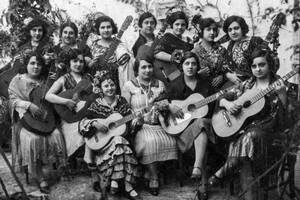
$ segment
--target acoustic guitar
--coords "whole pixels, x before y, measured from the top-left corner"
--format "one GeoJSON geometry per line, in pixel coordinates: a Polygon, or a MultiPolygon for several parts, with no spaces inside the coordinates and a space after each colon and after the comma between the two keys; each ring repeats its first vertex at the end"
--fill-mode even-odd
{"type": "MultiPolygon", "coordinates": [[[[248,118],[258,113],[264,108],[265,102],[264,96],[274,90],[277,84],[279,84],[281,80],[277,80],[267,88],[263,90],[256,90],[254,89],[248,90],[236,100],[233,102],[238,105],[242,105],[242,109],[238,115],[233,115],[229,113],[226,109],[222,108],[213,114],[212,121],[212,125],[215,132],[218,136],[224,138],[232,136],[237,132],[238,132],[248,118]]],[[[287,80],[293,76],[298,73],[298,68],[290,72],[283,77],[282,78],[283,82],[287,80]]]]}
{"type": "Polygon", "coordinates": [[[180,108],[184,114],[184,118],[174,118],[171,114],[168,118],[166,123],[162,120],[160,120],[161,125],[164,130],[169,134],[174,135],[176,135],[184,131],[193,119],[200,118],[204,117],[208,112],[208,106],[207,104],[216,100],[228,91],[237,86],[234,85],[226,89],[220,91],[206,98],[204,98],[201,94],[197,93],[195,93],[191,95],[186,99],[182,101],[178,100],[174,100],[170,103],[180,108]]]}
{"type": "Polygon", "coordinates": [[[54,107],[55,110],[61,118],[62,119],[69,123],[73,123],[79,121],[85,117],[88,108],[93,101],[93,100],[97,98],[97,95],[92,92],[92,82],[86,79],[82,79],[76,86],[75,88],[61,92],[58,96],[68,99],[71,99],[76,102],[76,105],[75,110],[70,110],[67,106],[59,104],[55,104],[54,107]]]}
{"type": "Polygon", "coordinates": [[[145,112],[148,112],[149,110],[152,106],[148,106],[150,107],[145,108],[138,112],[134,112],[133,114],[123,117],[122,115],[118,113],[114,113],[105,119],[97,119],[100,123],[104,125],[108,128],[108,132],[107,133],[103,133],[99,131],[92,137],[90,138],[85,138],[86,145],[91,149],[94,150],[100,150],[108,144],[114,136],[119,136],[124,134],[126,130],[126,123],[136,118],[141,114],[145,112]]]}

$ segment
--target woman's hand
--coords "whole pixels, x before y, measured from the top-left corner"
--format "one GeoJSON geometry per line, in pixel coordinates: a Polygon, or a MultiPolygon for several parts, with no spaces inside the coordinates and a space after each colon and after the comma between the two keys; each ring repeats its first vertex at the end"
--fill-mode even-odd
{"type": "Polygon", "coordinates": [[[76,106],[77,103],[74,101],[70,99],[67,99],[65,103],[65,104],[71,111],[75,110],[76,106]]]}
{"type": "Polygon", "coordinates": [[[212,80],[212,85],[215,89],[216,88],[223,82],[223,75],[220,75],[216,77],[212,80]]]}
{"type": "Polygon", "coordinates": [[[169,109],[172,115],[176,118],[182,118],[180,119],[184,118],[184,114],[181,109],[181,108],[175,105],[170,104],[169,107],[169,109]]]}
{"type": "Polygon", "coordinates": [[[36,105],[32,103],[31,103],[29,107],[29,111],[31,112],[34,117],[39,118],[43,118],[43,117],[45,113],[43,110],[42,110],[36,105]]]}
{"type": "Polygon", "coordinates": [[[43,57],[45,61],[46,64],[49,64],[53,59],[54,61],[54,53],[52,53],[46,52],[43,57]]]}
{"type": "Polygon", "coordinates": [[[225,74],[227,75],[226,76],[228,80],[236,84],[237,85],[241,83],[242,82],[239,78],[236,73],[233,73],[229,72],[225,74]]]}
{"type": "Polygon", "coordinates": [[[107,133],[108,131],[108,127],[101,123],[97,120],[93,122],[92,125],[94,127],[99,131],[103,133],[107,133]]]}
{"type": "Polygon", "coordinates": [[[222,101],[222,104],[225,108],[230,114],[235,115],[239,114],[242,108],[242,105],[239,105],[233,102],[228,101],[224,99],[220,100],[222,101]]]}
{"type": "Polygon", "coordinates": [[[127,53],[123,54],[118,60],[118,64],[120,65],[123,65],[129,61],[130,59],[130,55],[127,53]]]}
{"type": "Polygon", "coordinates": [[[132,126],[133,127],[134,127],[143,125],[144,121],[143,116],[141,115],[139,115],[136,119],[132,120],[132,124],[131,122],[132,126]]]}
{"type": "Polygon", "coordinates": [[[200,69],[198,72],[199,75],[203,77],[208,77],[210,74],[210,69],[207,67],[203,67],[205,68],[200,69]]]}

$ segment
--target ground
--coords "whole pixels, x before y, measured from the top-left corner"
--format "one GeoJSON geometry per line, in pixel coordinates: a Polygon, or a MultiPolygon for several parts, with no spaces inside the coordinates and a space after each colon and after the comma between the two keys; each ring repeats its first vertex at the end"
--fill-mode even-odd
{"type": "MultiPolygon", "coordinates": [[[[92,189],[92,185],[93,179],[88,175],[79,175],[77,176],[67,178],[69,179],[64,179],[57,182],[51,187],[51,191],[48,199],[53,200],[90,200],[99,199],[100,193],[96,192],[92,189]]],[[[196,183],[188,180],[184,182],[184,186],[182,187],[179,186],[179,182],[175,180],[169,181],[168,179],[168,183],[162,183],[162,184],[159,196],[155,197],[151,195],[141,186],[138,187],[138,191],[141,191],[141,194],[144,200],[195,200],[195,193],[196,183]]],[[[7,166],[2,157],[0,157],[0,176],[3,180],[7,190],[10,195],[20,190],[16,182],[13,178],[7,166]]],[[[238,199],[236,195],[230,195],[229,188],[227,185],[222,188],[218,187],[212,188],[209,194],[209,200],[231,200],[238,199]]],[[[38,196],[42,196],[37,187],[31,184],[26,184],[24,175],[18,172],[18,176],[23,184],[28,195],[33,197],[29,199],[34,199],[33,196],[38,197],[37,199],[43,199],[38,196]]],[[[0,190],[0,197],[4,195],[2,188],[0,190]]],[[[11,155],[7,154],[9,160],[11,160],[11,155]]],[[[273,192],[272,195],[276,197],[276,193],[273,192]]],[[[238,188],[237,182],[234,187],[238,188]]],[[[119,200],[126,200],[120,197],[119,200]]],[[[109,197],[109,200],[113,199],[109,197]]]]}

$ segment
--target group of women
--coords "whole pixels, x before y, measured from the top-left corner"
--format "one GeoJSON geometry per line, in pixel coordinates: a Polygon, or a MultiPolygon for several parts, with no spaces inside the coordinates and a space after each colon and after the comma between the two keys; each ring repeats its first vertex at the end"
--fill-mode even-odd
{"type": "MultiPolygon", "coordinates": [[[[60,25],[60,43],[53,47],[54,52],[41,50],[48,45],[44,38],[47,33],[47,27],[41,20],[35,19],[29,23],[30,39],[26,45],[33,50],[26,55],[19,73],[12,80],[8,88],[13,122],[13,156],[15,166],[26,167],[43,192],[50,192],[43,168],[51,165],[58,169],[64,167],[81,154],[89,167],[97,170],[98,181],[94,185],[94,189],[100,189],[105,199],[106,189],[110,187],[110,193],[115,196],[124,187],[124,195],[130,199],[143,199],[135,189],[135,184],[138,177],[144,176],[147,180],[149,192],[153,195],[159,195],[159,164],[165,161],[178,159],[178,154],[188,152],[193,146],[195,150],[195,158],[191,178],[203,179],[197,191],[197,199],[208,199],[208,187],[217,184],[223,178],[241,167],[251,168],[245,174],[248,184],[255,175],[251,167],[259,160],[264,160],[264,148],[274,137],[274,129],[278,130],[283,121],[282,117],[285,110],[286,98],[284,90],[277,90],[266,97],[266,104],[263,110],[246,124],[230,142],[226,163],[208,180],[206,166],[208,142],[216,146],[219,139],[213,132],[210,119],[215,107],[223,107],[232,114],[237,114],[242,107],[231,102],[246,91],[266,89],[277,78],[273,58],[267,46],[261,47],[264,42],[260,37],[248,37],[248,26],[243,18],[236,16],[230,16],[224,21],[223,30],[231,38],[227,50],[215,41],[219,31],[218,25],[212,18],[203,18],[198,23],[201,41],[195,44],[184,34],[190,22],[184,12],[177,11],[168,15],[167,22],[172,30],[159,38],[153,34],[157,23],[156,18],[150,13],[142,13],[138,22],[140,29],[139,36],[131,51],[123,43],[112,36],[118,31],[114,22],[109,16],[101,16],[95,22],[98,38],[89,38],[85,44],[77,40],[78,30],[75,24],[70,22],[60,25]],[[31,101],[31,92],[41,85],[47,83],[49,79],[54,79],[44,98],[50,103],[63,105],[75,111],[78,101],[59,96],[61,92],[73,89],[84,80],[89,81],[96,96],[90,103],[85,116],[78,121],[70,123],[62,119],[57,120],[56,127],[52,133],[45,136],[38,135],[24,126],[21,119],[27,113],[40,117],[46,115],[42,109],[31,101]],[[205,97],[214,94],[224,87],[233,84],[239,85],[214,103],[209,104],[209,112],[204,118],[196,119],[181,133],[175,136],[165,132],[160,123],[170,115],[180,119],[185,115],[180,108],[169,102],[173,100],[183,100],[196,92],[205,97]],[[109,128],[101,122],[115,112],[125,116],[138,112],[146,108],[150,108],[127,124],[126,134],[115,136],[100,150],[92,150],[85,144],[85,140],[93,137],[98,131],[109,134],[109,128]],[[159,68],[152,64],[157,60],[176,65],[180,73],[170,78],[159,68]],[[100,65],[98,61],[104,58],[113,42],[119,42],[116,50],[105,65],[100,65]]],[[[253,199],[251,190],[245,198],[253,199]]]]}

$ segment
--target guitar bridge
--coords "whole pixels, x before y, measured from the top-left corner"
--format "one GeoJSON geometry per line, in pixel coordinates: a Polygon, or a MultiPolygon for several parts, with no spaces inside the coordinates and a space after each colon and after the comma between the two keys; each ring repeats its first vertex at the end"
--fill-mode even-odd
{"type": "Polygon", "coordinates": [[[228,127],[231,127],[232,125],[232,124],[228,115],[226,111],[224,111],[223,110],[222,115],[228,127]]]}

